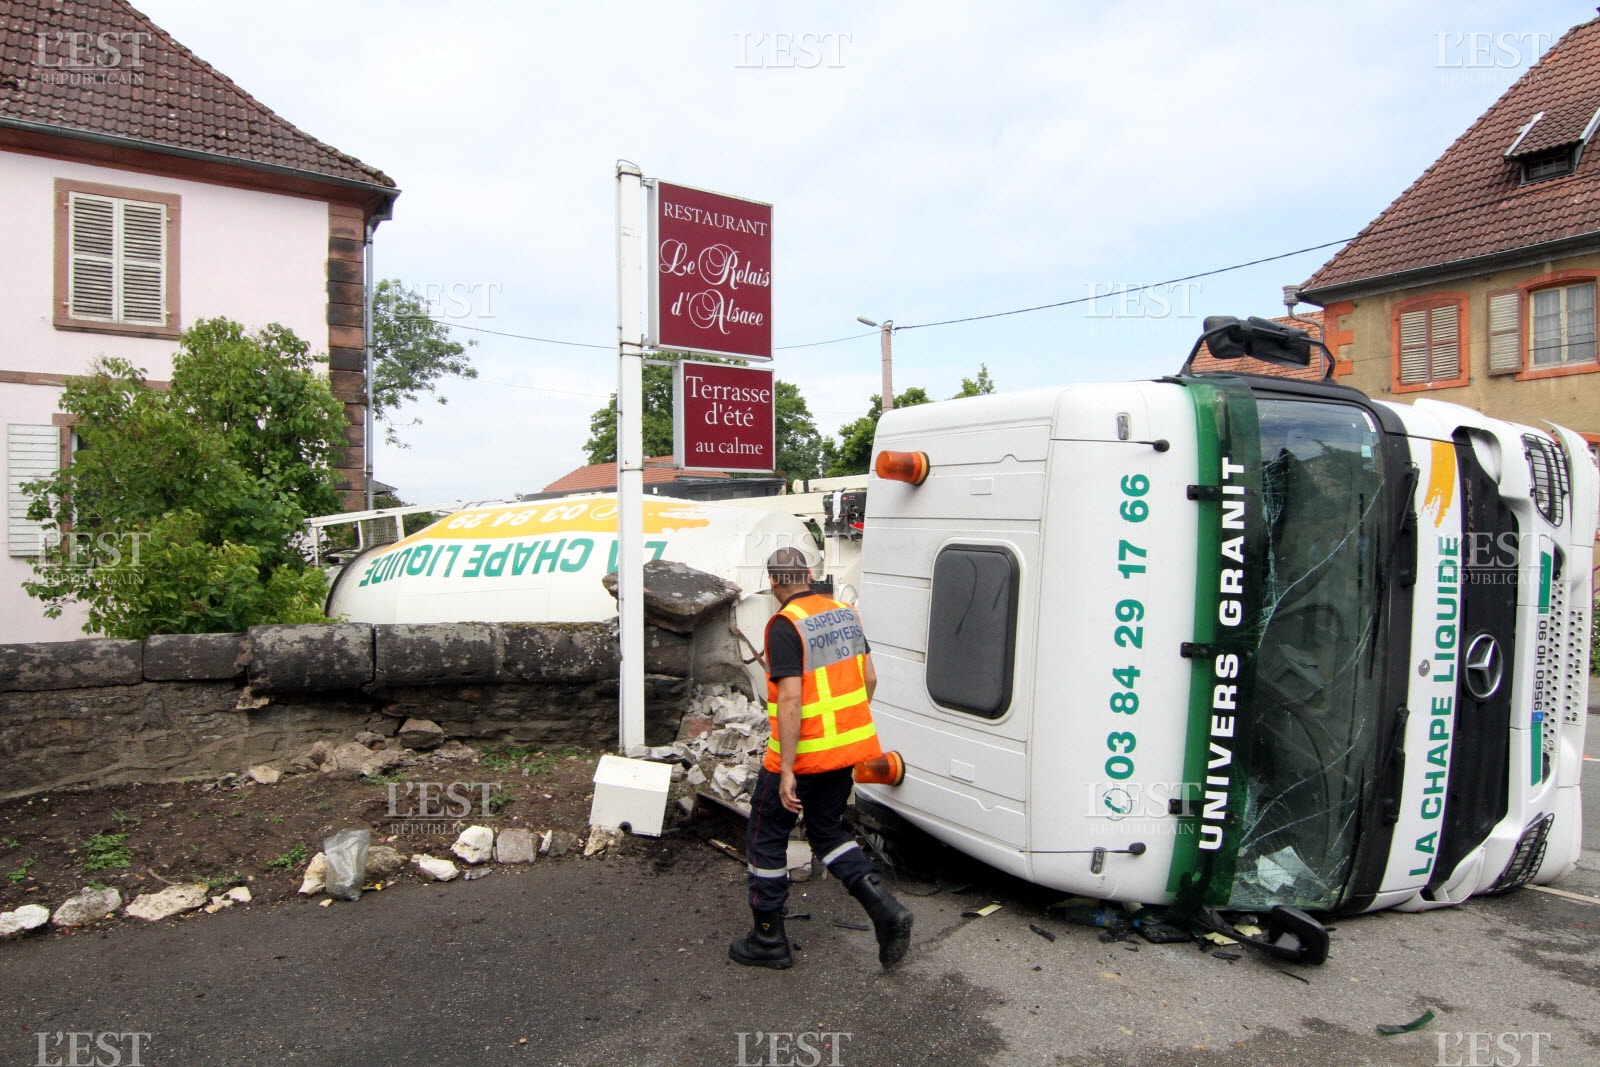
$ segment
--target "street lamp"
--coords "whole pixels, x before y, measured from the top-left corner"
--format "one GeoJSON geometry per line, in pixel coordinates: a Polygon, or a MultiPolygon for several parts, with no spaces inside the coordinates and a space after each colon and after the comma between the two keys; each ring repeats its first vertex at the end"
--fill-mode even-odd
{"type": "Polygon", "coordinates": [[[881,328],[882,374],[882,398],[881,411],[887,411],[893,409],[892,368],[892,342],[893,320],[884,320],[881,324],[862,316],[857,316],[857,321],[867,326],[881,328]]]}

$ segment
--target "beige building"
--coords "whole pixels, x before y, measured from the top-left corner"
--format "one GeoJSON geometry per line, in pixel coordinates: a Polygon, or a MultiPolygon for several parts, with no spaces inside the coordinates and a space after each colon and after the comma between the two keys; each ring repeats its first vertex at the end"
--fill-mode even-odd
{"type": "Polygon", "coordinates": [[[1600,126],[1600,18],[1571,29],[1388,208],[1305,283],[1301,297],[1324,308],[1327,342],[1337,357],[1336,377],[1376,398],[1407,401],[1426,394],[1524,424],[1556,421],[1600,444],[1600,365],[1596,342],[1596,287],[1600,274],[1600,146],[1588,147],[1600,126]]]}

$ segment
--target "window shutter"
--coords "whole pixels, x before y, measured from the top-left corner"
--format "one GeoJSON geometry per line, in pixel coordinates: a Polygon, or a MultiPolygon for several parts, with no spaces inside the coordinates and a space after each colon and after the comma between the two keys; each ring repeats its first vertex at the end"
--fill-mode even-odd
{"type": "Polygon", "coordinates": [[[1401,368],[1400,379],[1402,384],[1415,384],[1427,381],[1429,364],[1428,339],[1428,316],[1425,310],[1403,312],[1400,317],[1401,335],[1401,368]]]}
{"type": "Polygon", "coordinates": [[[1491,373],[1513,373],[1521,370],[1522,362],[1520,339],[1520,325],[1521,303],[1520,294],[1514,291],[1490,294],[1488,302],[1489,344],[1489,369],[1491,373]]]}
{"type": "Polygon", "coordinates": [[[36,556],[40,553],[45,533],[43,524],[28,520],[26,512],[31,498],[20,490],[21,484],[50,477],[58,470],[61,444],[60,431],[53,425],[7,424],[7,472],[8,506],[7,539],[9,556],[36,556]]]}
{"type": "Polygon", "coordinates": [[[161,326],[166,325],[164,292],[166,217],[165,205],[119,200],[122,236],[120,321],[161,326]]]}
{"type": "Polygon", "coordinates": [[[1459,306],[1452,304],[1431,309],[1431,381],[1449,381],[1460,377],[1459,355],[1459,306]]]}
{"type": "Polygon", "coordinates": [[[69,312],[72,317],[112,321],[115,317],[114,285],[115,259],[115,202],[111,199],[74,193],[70,196],[69,223],[70,262],[69,267],[69,312]]]}

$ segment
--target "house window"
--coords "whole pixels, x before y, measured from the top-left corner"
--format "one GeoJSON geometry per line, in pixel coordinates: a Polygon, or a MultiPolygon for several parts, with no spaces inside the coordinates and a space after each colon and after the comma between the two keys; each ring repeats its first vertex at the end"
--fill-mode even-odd
{"type": "Polygon", "coordinates": [[[1000,718],[1009,707],[1012,685],[1019,578],[1017,560],[1006,549],[990,546],[954,545],[942,550],[935,561],[930,593],[930,618],[925,678],[931,699],[943,707],[990,719],[1000,718]]]}
{"type": "Polygon", "coordinates": [[[1458,297],[1433,298],[1420,306],[1404,306],[1397,311],[1397,338],[1398,356],[1397,387],[1403,389],[1465,384],[1466,378],[1462,340],[1465,334],[1463,327],[1463,303],[1458,297]]]}
{"type": "Polygon", "coordinates": [[[1595,285],[1591,282],[1538,290],[1531,293],[1531,366],[1535,368],[1596,362],[1595,303],[1595,285]]]}
{"type": "Polygon", "coordinates": [[[91,330],[174,337],[178,331],[177,281],[178,196],[114,187],[57,181],[56,295],[55,324],[58,328],[91,330]]]}
{"type": "Polygon", "coordinates": [[[7,424],[6,467],[8,513],[6,530],[8,555],[14,557],[31,557],[39,555],[45,542],[44,524],[28,519],[27,512],[32,498],[20,489],[23,484],[50,478],[60,467],[61,433],[56,425],[7,424]]]}
{"type": "Polygon", "coordinates": [[[1573,173],[1576,165],[1576,151],[1571,145],[1549,151],[1529,156],[1521,160],[1522,174],[1522,182],[1526,184],[1573,173]]]}

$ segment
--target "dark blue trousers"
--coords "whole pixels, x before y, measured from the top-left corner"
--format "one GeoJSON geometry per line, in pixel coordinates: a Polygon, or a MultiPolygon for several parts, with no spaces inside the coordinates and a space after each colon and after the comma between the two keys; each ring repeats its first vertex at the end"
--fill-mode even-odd
{"type": "MultiPolygon", "coordinates": [[[[807,839],[814,853],[847,890],[852,890],[861,879],[877,870],[841,821],[853,784],[851,767],[822,773],[796,775],[796,790],[804,811],[807,839]]],[[[748,862],[751,909],[767,911],[782,909],[788,895],[787,844],[799,816],[784,808],[779,797],[780,774],[761,769],[751,797],[752,810],[748,825],[746,850],[748,862]]]]}

